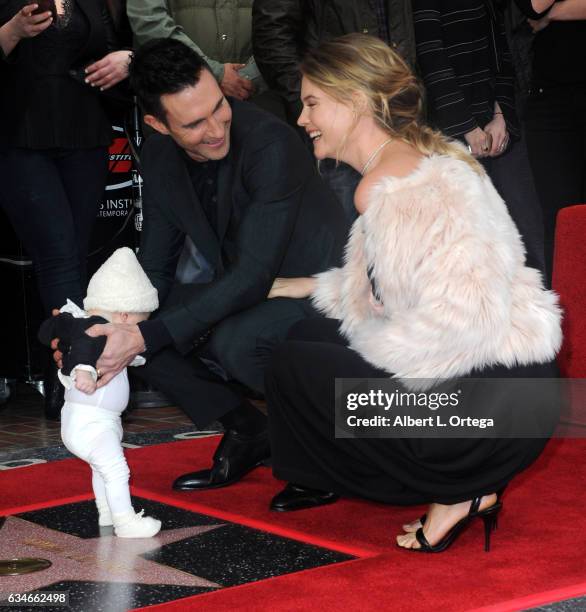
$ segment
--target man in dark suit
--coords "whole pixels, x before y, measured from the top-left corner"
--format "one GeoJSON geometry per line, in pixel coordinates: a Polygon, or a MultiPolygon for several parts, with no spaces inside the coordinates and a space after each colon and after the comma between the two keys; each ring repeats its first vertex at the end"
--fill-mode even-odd
{"type": "Polygon", "coordinates": [[[174,488],[191,490],[223,486],[235,482],[269,455],[265,417],[247,399],[233,379],[262,394],[264,387],[264,368],[273,347],[284,339],[291,324],[313,313],[307,300],[266,299],[275,277],[307,276],[337,265],[348,230],[340,205],[316,172],[315,163],[291,127],[251,104],[226,99],[205,63],[196,53],[178,41],[158,39],[147,44],[136,53],[131,70],[132,83],[144,112],[144,121],[158,132],[146,140],[142,155],[144,181],[143,226],[140,259],[163,304],[158,316],[137,326],[97,326],[93,333],[109,335],[108,343],[98,365],[105,383],[138,353],[148,352],[142,375],[186,411],[200,428],[219,418],[226,430],[214,458],[212,469],[185,475],[175,480],[174,488]],[[194,246],[207,262],[209,282],[191,282],[194,246]]]}

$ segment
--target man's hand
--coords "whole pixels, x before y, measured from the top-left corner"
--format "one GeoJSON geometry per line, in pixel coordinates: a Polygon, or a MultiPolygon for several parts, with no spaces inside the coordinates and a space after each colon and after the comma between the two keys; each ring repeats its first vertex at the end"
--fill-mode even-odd
{"type": "Polygon", "coordinates": [[[246,100],[251,94],[254,88],[253,83],[249,80],[242,77],[238,74],[238,70],[242,69],[246,64],[238,64],[226,63],[224,66],[224,75],[222,80],[220,86],[224,94],[234,97],[240,100],[246,100]]]}
{"type": "Polygon", "coordinates": [[[506,149],[509,143],[509,136],[504,118],[502,114],[495,114],[492,120],[484,127],[484,131],[492,137],[492,145],[488,155],[491,157],[495,157],[501,155],[506,149]]]}
{"type": "Polygon", "coordinates": [[[107,342],[104,350],[97,363],[97,367],[99,378],[97,388],[104,386],[139,354],[146,350],[142,335],[137,325],[107,323],[109,324],[96,324],[85,331],[90,337],[107,336],[107,342]]]}
{"type": "Polygon", "coordinates": [[[465,138],[469,146],[471,154],[475,157],[478,158],[486,157],[489,153],[491,149],[491,135],[486,132],[479,127],[478,127],[464,135],[465,138]]]}
{"type": "Polygon", "coordinates": [[[308,297],[313,292],[315,285],[315,279],[310,277],[301,277],[297,278],[276,278],[274,281],[268,296],[269,299],[273,298],[282,297],[295,298],[299,299],[308,297]]]}
{"type": "Polygon", "coordinates": [[[75,387],[79,390],[86,394],[91,395],[96,391],[97,385],[92,376],[91,373],[85,370],[76,370],[75,377],[75,387]]]}

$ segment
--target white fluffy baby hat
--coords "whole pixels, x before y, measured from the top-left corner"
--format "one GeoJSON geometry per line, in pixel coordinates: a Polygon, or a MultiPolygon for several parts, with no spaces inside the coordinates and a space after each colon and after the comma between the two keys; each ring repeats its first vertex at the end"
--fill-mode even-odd
{"type": "Polygon", "coordinates": [[[85,310],[97,309],[110,312],[142,312],[149,313],[154,311],[159,307],[157,291],[153,286],[138,261],[134,252],[128,246],[118,249],[103,263],[90,280],[84,304],[85,310]]]}

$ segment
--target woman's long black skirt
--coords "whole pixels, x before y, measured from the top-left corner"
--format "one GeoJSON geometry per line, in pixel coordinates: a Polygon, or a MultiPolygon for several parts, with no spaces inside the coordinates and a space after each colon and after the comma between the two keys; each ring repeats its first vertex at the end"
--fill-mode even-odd
{"type": "MultiPolygon", "coordinates": [[[[266,387],[274,475],[278,478],[308,487],[400,505],[408,505],[434,502],[452,504],[495,492],[503,487],[517,474],[529,466],[540,455],[548,438],[334,438],[335,399],[334,378],[389,378],[389,374],[372,366],[348,346],[338,331],[339,321],[317,318],[300,322],[293,329],[287,341],[276,349],[267,372],[266,387]]],[[[554,362],[512,368],[498,367],[474,375],[495,378],[554,378],[558,375],[554,362]]],[[[551,432],[554,428],[558,406],[552,406],[551,395],[544,399],[544,418],[551,432]]]]}

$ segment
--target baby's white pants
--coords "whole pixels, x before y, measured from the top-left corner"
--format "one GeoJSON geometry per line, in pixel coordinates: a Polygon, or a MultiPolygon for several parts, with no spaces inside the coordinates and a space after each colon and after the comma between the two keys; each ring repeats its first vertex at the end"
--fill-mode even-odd
{"type": "Polygon", "coordinates": [[[129,391],[126,371],[125,369],[106,385],[91,395],[85,394],[74,388],[67,390],[65,396],[66,400],[61,413],[61,432],[63,443],[70,452],[89,463],[92,469],[92,484],[98,507],[106,501],[112,514],[123,514],[134,511],[131,502],[128,483],[129,479],[129,469],[125,459],[121,442],[123,433],[120,416],[128,402],[129,391]]]}

